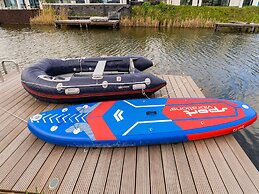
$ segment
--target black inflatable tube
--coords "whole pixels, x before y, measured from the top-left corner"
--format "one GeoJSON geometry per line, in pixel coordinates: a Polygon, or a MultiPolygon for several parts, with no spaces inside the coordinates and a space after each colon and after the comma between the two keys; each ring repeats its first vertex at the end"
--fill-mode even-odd
{"type": "Polygon", "coordinates": [[[61,103],[71,103],[89,101],[95,101],[115,99],[143,97],[143,91],[149,96],[166,84],[165,81],[153,75],[141,72],[137,69],[143,70],[153,65],[152,61],[149,60],[142,57],[106,57],[104,58],[70,59],[65,60],[57,59],[45,59],[27,68],[22,72],[21,79],[23,85],[26,90],[35,97],[41,100],[50,102],[61,103]],[[105,75],[100,79],[95,79],[91,76],[76,76],[77,73],[84,72],[92,74],[98,61],[103,60],[107,61],[105,67],[105,71],[114,71],[119,73],[115,75],[105,75]],[[136,68],[133,73],[129,73],[123,74],[129,70],[130,62],[130,58],[133,58],[134,64],[136,68]],[[73,74],[69,80],[69,81],[62,80],[63,78],[59,75],[64,75],[66,74],[73,74]],[[145,84],[144,90],[137,87],[141,87],[145,84]],[[72,92],[79,92],[75,94],[72,92]]]}

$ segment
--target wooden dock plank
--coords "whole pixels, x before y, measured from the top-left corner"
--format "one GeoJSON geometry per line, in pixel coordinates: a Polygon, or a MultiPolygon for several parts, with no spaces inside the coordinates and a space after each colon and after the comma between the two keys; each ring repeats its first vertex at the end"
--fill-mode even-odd
{"type": "MultiPolygon", "coordinates": [[[[0,87],[1,91],[3,91],[3,93],[1,93],[1,95],[10,91],[8,90],[11,90],[15,88],[20,87],[20,84],[16,84],[20,81],[20,77],[18,73],[16,74],[9,75],[11,76],[11,77],[7,79],[5,79],[7,81],[2,82],[0,79],[0,87]]],[[[5,78],[5,76],[3,77],[5,78]]]]}
{"type": "Polygon", "coordinates": [[[125,150],[125,154],[123,167],[122,171],[121,184],[120,193],[124,194],[129,193],[135,193],[136,172],[136,156],[137,151],[136,147],[127,147],[125,150]]]}
{"type": "MultiPolygon", "coordinates": [[[[223,182],[217,169],[209,152],[208,148],[207,148],[205,143],[204,140],[199,140],[201,141],[195,141],[194,143],[196,147],[198,153],[205,172],[211,188],[213,193],[222,193],[227,192],[227,191],[223,182]]],[[[192,95],[194,95],[190,97],[198,97],[202,98],[205,97],[198,87],[196,85],[189,75],[186,79],[191,87],[192,89],[192,95]]]]}
{"type": "Polygon", "coordinates": [[[149,155],[148,146],[140,146],[142,147],[137,147],[137,155],[136,178],[136,193],[143,193],[147,194],[150,193],[150,184],[149,159],[149,155]]]}
{"type": "MultiPolygon", "coordinates": [[[[197,152],[199,155],[200,160],[199,162],[196,156],[196,162],[201,164],[204,165],[204,166],[199,167],[204,169],[204,172],[200,172],[201,176],[198,175],[195,170],[192,170],[192,172],[197,190],[204,190],[202,189],[208,190],[212,189],[213,193],[215,192],[216,193],[221,191],[226,191],[225,187],[221,180],[220,175],[214,163],[210,163],[211,168],[214,170],[210,171],[209,167],[208,169],[206,163],[205,165],[202,163],[208,159],[205,158],[210,157],[208,161],[213,161],[213,160],[210,155],[203,155],[198,153],[203,153],[202,149],[203,150],[206,150],[209,154],[209,151],[205,144],[203,140],[201,140],[202,143],[197,146],[195,141],[195,143],[197,152]],[[210,184],[210,189],[206,184],[207,180],[206,182],[202,181],[202,186],[200,183],[200,178],[204,177],[204,173],[205,173],[208,180],[210,184]],[[210,177],[214,177],[214,173],[216,179],[210,179],[210,177]]],[[[200,91],[196,86],[195,88],[195,84],[191,78],[190,77],[186,77],[186,82],[183,81],[182,84],[187,90],[184,91],[188,93],[189,97],[200,97],[197,95],[201,94],[198,92],[200,91]]],[[[193,162],[194,162],[191,154],[187,152],[187,156],[191,162],[190,166],[194,165],[193,162]]],[[[188,143],[184,143],[185,147],[189,144],[188,143]]],[[[181,84],[180,79],[178,79],[178,83],[181,84]]],[[[193,169],[198,169],[194,167],[193,167],[193,169]]],[[[199,96],[202,97],[204,96],[199,96]]]]}
{"type": "Polygon", "coordinates": [[[181,193],[181,189],[179,180],[178,171],[177,171],[175,159],[173,151],[172,146],[171,144],[167,145],[161,145],[162,156],[163,160],[163,164],[164,174],[165,178],[166,192],[170,194],[179,193],[181,193]]]}
{"type": "Polygon", "coordinates": [[[92,148],[89,151],[81,172],[78,178],[77,183],[73,192],[76,193],[86,193],[89,191],[92,180],[98,161],[100,154],[101,149],[97,148],[98,149],[92,148]]]}
{"type": "Polygon", "coordinates": [[[182,193],[197,193],[192,174],[190,169],[189,162],[185,153],[185,151],[182,143],[178,143],[173,145],[173,149],[175,157],[176,164],[178,172],[179,179],[182,193]]]}
{"type": "MultiPolygon", "coordinates": [[[[150,176],[151,193],[166,193],[165,176],[164,178],[163,163],[162,159],[161,146],[159,145],[151,145],[153,146],[149,146],[149,150],[150,176]]],[[[154,94],[155,99],[161,97],[162,93],[163,92],[159,91],[154,94]]]]}
{"type": "Polygon", "coordinates": [[[31,134],[29,136],[19,147],[5,162],[0,167],[0,183],[7,175],[23,156],[36,140],[37,138],[31,134]]]}
{"type": "Polygon", "coordinates": [[[114,148],[110,166],[108,175],[106,183],[105,192],[103,192],[108,194],[112,193],[119,193],[120,191],[120,186],[122,170],[124,159],[125,152],[125,148],[114,148]]]}
{"type": "Polygon", "coordinates": [[[204,141],[210,151],[210,153],[217,167],[223,181],[229,193],[241,193],[243,192],[235,178],[235,177],[232,172],[224,158],[215,141],[213,140],[215,139],[209,139],[204,141]]]}
{"type": "MultiPolygon", "coordinates": [[[[173,150],[171,143],[170,145],[161,145],[162,159],[163,163],[163,167],[165,182],[166,192],[169,193],[181,193],[181,189],[179,179],[178,173],[176,165],[175,158],[173,150]]],[[[162,88],[161,93],[162,96],[165,97],[176,97],[175,89],[172,84],[168,75],[162,75],[163,79],[167,81],[167,84],[165,88],[162,88]]]]}
{"type": "Polygon", "coordinates": [[[45,161],[48,157],[51,151],[53,150],[54,146],[55,145],[46,143],[43,147],[30,164],[25,170],[21,176],[13,186],[12,190],[18,191],[22,190],[23,191],[27,189],[31,182],[34,178],[41,167],[44,163],[45,161]]]}
{"type": "Polygon", "coordinates": [[[209,152],[203,140],[199,140],[194,142],[197,149],[198,153],[202,163],[203,167],[205,171],[213,193],[219,193],[217,194],[227,193],[227,191],[220,175],[219,174],[217,169],[212,158],[211,157],[209,152]]]}
{"type": "MultiPolygon", "coordinates": [[[[199,155],[197,150],[193,142],[185,142],[184,145],[187,157],[189,161],[190,166],[193,177],[198,194],[199,193],[211,193],[212,191],[209,183],[199,155]]],[[[187,78],[188,77],[185,77],[181,76],[179,81],[181,81],[182,85],[185,87],[187,92],[188,92],[188,96],[193,98],[197,97],[197,95],[194,90],[192,86],[189,82],[187,78]]]]}
{"type": "Polygon", "coordinates": [[[166,193],[164,177],[163,166],[161,152],[161,146],[159,145],[149,146],[150,160],[150,177],[151,193],[166,193]]]}
{"type": "MultiPolygon", "coordinates": [[[[227,145],[227,141],[224,141],[223,137],[218,137],[220,138],[215,138],[215,140],[218,145],[218,146],[222,148],[221,151],[224,155],[224,151],[228,156],[233,156],[234,152],[228,149],[228,151],[226,151],[228,147],[226,147],[227,145]]],[[[230,190],[231,187],[232,189],[231,191],[235,191],[233,189],[238,189],[238,187],[234,187],[237,185],[234,182],[233,178],[237,179],[241,178],[240,175],[232,175],[234,177],[227,179],[224,177],[221,178],[224,180],[225,180],[226,187],[230,190]],[[232,185],[234,184],[235,186],[232,185]]],[[[214,162],[217,162],[218,160],[217,168],[220,169],[222,168],[222,160],[221,162],[218,158],[214,158],[214,162]]],[[[204,97],[203,93],[202,93],[196,86],[195,91],[199,97],[204,97]]],[[[195,84],[191,78],[187,78],[190,84],[193,85],[195,84]]],[[[228,165],[229,168],[232,168],[232,163],[229,159],[229,161],[227,161],[228,165]]],[[[215,154],[215,150],[213,151],[212,147],[210,148],[211,152],[211,153],[215,154]]],[[[243,189],[247,187],[242,187],[243,192],[248,193],[246,192],[248,191],[243,189]]],[[[235,169],[236,169],[238,165],[238,162],[235,166],[235,169]]],[[[235,170],[234,171],[231,169],[232,173],[236,174],[235,173],[235,170]]],[[[231,135],[233,139],[233,135],[231,134],[230,133],[229,138],[231,135]]],[[[226,168],[224,172],[225,174],[227,169],[226,168]]],[[[241,148],[239,144],[237,147],[241,148]]],[[[254,187],[251,187],[251,189],[252,191],[254,187]]],[[[254,172],[255,168],[251,171],[254,172]]],[[[215,148],[215,146],[213,146],[214,150],[215,148]]],[[[242,171],[238,173],[241,173],[242,175],[242,171]]],[[[230,169],[228,169],[228,172],[229,172],[230,169]]],[[[258,189],[257,187],[257,191],[258,193],[258,189]]],[[[220,171],[223,172],[223,170],[220,171]]],[[[239,183],[238,183],[239,185],[241,184],[239,183]]],[[[236,161],[238,160],[233,160],[236,161]]],[[[236,173],[238,174],[237,171],[236,173]]],[[[252,179],[255,180],[257,179],[252,179]]],[[[258,184],[253,184],[256,185],[258,184]]],[[[208,141],[207,139],[206,141],[208,141]]],[[[235,149],[237,149],[236,147],[235,149]]],[[[246,164],[245,166],[247,166],[246,164]]],[[[236,143],[236,140],[235,141],[236,143]]],[[[251,164],[251,161],[250,162],[251,164]]],[[[258,178],[258,175],[257,176],[258,178]]]]}
{"type": "MultiPolygon", "coordinates": [[[[12,115],[10,115],[10,113],[15,114],[17,110],[22,109],[20,108],[24,106],[24,102],[25,103],[29,101],[31,99],[28,95],[26,99],[26,96],[20,95],[22,96],[19,96],[15,99],[10,99],[11,101],[8,105],[4,106],[1,107],[1,109],[3,113],[0,118],[0,122],[4,124],[2,125],[6,125],[10,124],[6,122],[6,119],[15,117],[12,115]],[[23,103],[21,103],[22,101],[23,103]]],[[[4,127],[5,126],[1,127],[1,132],[4,127]]]]}
{"type": "Polygon", "coordinates": [[[226,28],[237,29],[241,30],[242,29],[246,29],[247,33],[249,28],[250,32],[254,32],[253,33],[255,32],[258,27],[259,29],[259,24],[253,23],[237,22],[233,22],[235,23],[216,23],[215,26],[215,31],[217,31],[222,28],[226,28]]]}
{"type": "Polygon", "coordinates": [[[193,98],[197,97],[197,96],[194,90],[191,85],[187,79],[187,77],[186,76],[182,76],[180,77],[182,84],[183,82],[183,87],[184,85],[188,93],[188,97],[189,96],[193,98]]]}
{"type": "Polygon", "coordinates": [[[57,193],[57,189],[58,190],[63,179],[75,154],[77,149],[75,148],[65,148],[65,149],[59,161],[52,172],[46,183],[41,191],[39,189],[39,192],[51,194],[52,193],[57,193]],[[57,180],[57,186],[56,184],[53,188],[51,187],[50,186],[53,180],[57,180]]]}
{"type": "MultiPolygon", "coordinates": [[[[13,106],[18,105],[20,101],[25,97],[23,96],[19,97],[19,90],[17,93],[13,93],[13,95],[11,92],[11,96],[7,95],[2,97],[1,100],[1,105],[0,103],[1,108],[1,112],[5,113],[6,114],[7,111],[10,111],[11,108],[13,108],[13,106]],[[18,94],[17,95],[17,96],[14,95],[18,94]]],[[[2,115],[0,116],[1,122],[7,117],[3,117],[7,115],[3,115],[2,115]]],[[[20,92],[22,92],[21,90],[20,92]]]]}
{"type": "MultiPolygon", "coordinates": [[[[11,190],[11,189],[26,169],[37,154],[42,148],[43,147],[45,143],[43,141],[39,140],[37,140],[30,148],[22,158],[15,166],[11,171],[3,180],[0,184],[0,188],[2,189],[11,190]]],[[[45,148],[42,150],[45,151],[46,149],[46,145],[45,148]]]]}
{"type": "Polygon", "coordinates": [[[105,188],[106,181],[110,165],[111,158],[113,150],[112,148],[102,148],[98,163],[96,168],[94,176],[92,180],[91,186],[89,192],[90,193],[94,194],[97,193],[103,193],[105,188]]]}
{"type": "Polygon", "coordinates": [[[224,137],[218,137],[217,139],[217,143],[221,151],[229,165],[229,166],[233,173],[235,177],[243,191],[243,192],[248,194],[251,193],[257,193],[258,191],[253,183],[248,176],[246,172],[242,166],[236,158],[236,157],[229,146],[228,145],[224,137]]]}
{"type": "MultiPolygon", "coordinates": [[[[22,113],[20,113],[17,111],[13,113],[12,112],[6,113],[6,118],[3,122],[3,125],[1,126],[0,135],[0,141],[1,141],[7,137],[11,132],[12,134],[13,129],[18,127],[17,126],[21,123],[19,122],[25,122],[22,120],[24,119],[20,117],[22,113]],[[15,114],[15,116],[11,115],[10,114],[10,113],[15,114]],[[10,129],[8,130],[2,130],[6,128],[10,129]],[[17,122],[14,122],[15,121],[17,122]]],[[[34,107],[31,108],[30,106],[31,106],[33,102],[32,101],[29,101],[25,102],[24,106],[28,108],[25,109],[28,114],[28,111],[33,111],[33,109],[34,107]]],[[[20,111],[22,109],[21,107],[20,111]]],[[[1,149],[0,152],[2,151],[1,149]]]]}
{"type": "MultiPolygon", "coordinates": [[[[20,188],[19,190],[26,190],[29,192],[41,191],[46,183],[49,177],[56,165],[64,151],[65,147],[55,146],[54,148],[45,162],[42,166],[39,171],[33,179],[34,180],[27,181],[27,183],[28,184],[24,185],[24,188],[20,188]],[[30,182],[31,182],[29,186],[28,183],[30,182]]],[[[30,179],[30,177],[27,178],[30,179]]]]}
{"type": "Polygon", "coordinates": [[[175,96],[171,96],[170,94],[170,97],[183,98],[184,97],[178,85],[174,76],[169,76],[169,79],[171,84],[174,89],[175,96]]]}
{"type": "MultiPolygon", "coordinates": [[[[188,98],[190,98],[191,97],[189,93],[185,87],[185,83],[184,83],[182,78],[181,80],[181,76],[174,76],[176,83],[178,87],[181,92],[183,97],[188,98]]],[[[173,77],[171,76],[172,78],[171,79],[173,80],[173,77]]]]}
{"type": "Polygon", "coordinates": [[[204,193],[208,194],[213,192],[212,191],[203,167],[201,162],[197,151],[193,142],[188,142],[183,144],[186,152],[187,157],[189,161],[190,168],[193,176],[194,183],[198,193],[204,193]]]}
{"type": "MultiPolygon", "coordinates": [[[[8,134],[5,134],[1,133],[1,134],[4,138],[1,140],[0,145],[0,152],[22,132],[27,126],[27,122],[24,121],[28,120],[25,118],[26,120],[22,120],[14,118],[11,122],[9,126],[7,126],[9,129],[10,130],[8,134]]],[[[40,104],[42,105],[36,104],[34,105],[36,106],[32,106],[27,109],[22,113],[24,113],[23,116],[25,117],[29,116],[33,111],[34,113],[43,111],[46,106],[45,104],[40,104]]],[[[22,117],[21,115],[20,118],[22,117]]]]}
{"type": "Polygon", "coordinates": [[[120,26],[119,25],[120,21],[118,20],[99,21],[98,22],[94,21],[92,21],[89,19],[77,19],[79,20],[73,19],[75,20],[56,20],[55,23],[56,27],[60,27],[64,25],[67,26],[80,26],[82,28],[84,25],[87,29],[88,26],[104,26],[111,27],[115,28],[120,26]]]}
{"type": "MultiPolygon", "coordinates": [[[[11,170],[31,146],[35,141],[37,138],[31,134],[29,134],[28,138],[24,140],[20,146],[16,149],[14,153],[10,152],[12,154],[9,158],[7,157],[3,157],[3,156],[1,153],[0,172],[0,183],[4,178],[11,170]],[[6,160],[8,161],[5,161],[6,160]]],[[[51,104],[44,109],[44,110],[48,110],[53,108],[56,106],[53,104],[51,104]]],[[[33,111],[36,112],[37,110],[33,111]]]]}
{"type": "MultiPolygon", "coordinates": [[[[194,182],[192,172],[191,173],[189,162],[184,149],[183,143],[180,143],[176,144],[172,144],[175,158],[175,160],[178,172],[179,179],[181,187],[181,191],[184,193],[189,193],[189,192],[193,193],[197,193],[197,191],[194,182]]],[[[183,84],[179,76],[172,77],[174,76],[169,76],[169,79],[172,85],[175,89],[176,95],[176,97],[190,97],[183,84]]]]}
{"type": "Polygon", "coordinates": [[[161,91],[161,95],[166,98],[168,98],[170,96],[171,98],[175,98],[176,96],[175,89],[172,84],[170,80],[168,75],[164,75],[163,77],[162,75],[162,79],[164,79],[167,83],[166,87],[164,87],[159,91],[161,91]]]}
{"type": "Polygon", "coordinates": [[[86,149],[78,148],[74,157],[69,167],[63,180],[62,181],[58,191],[56,192],[60,194],[67,193],[72,193],[77,181],[77,177],[78,177],[80,173],[86,157],[88,153],[89,149],[86,149]]]}
{"type": "MultiPolygon", "coordinates": [[[[1,154],[0,164],[2,164],[13,152],[13,150],[17,149],[22,141],[26,139],[30,133],[26,128],[26,123],[19,120],[20,121],[16,122],[20,124],[15,128],[15,130],[10,129],[11,132],[0,142],[1,146],[3,149],[2,153],[1,154]]],[[[33,110],[34,113],[41,111],[43,111],[45,107],[45,105],[44,103],[40,105],[39,104],[38,108],[33,110]]],[[[28,111],[31,109],[28,109],[24,112],[26,116],[26,111],[28,111]]]]}
{"type": "MultiPolygon", "coordinates": [[[[27,190],[31,192],[58,193],[173,193],[251,193],[258,192],[259,183],[258,172],[232,135],[213,139],[175,144],[120,148],[99,148],[81,149],[61,147],[42,142],[30,133],[23,121],[11,115],[0,108],[0,134],[4,135],[0,137],[0,173],[0,190],[23,192],[27,190]],[[57,183],[54,188],[50,187],[55,179],[57,183]]],[[[36,101],[23,90],[19,82],[19,75],[9,76],[10,82],[0,83],[0,89],[5,89],[0,95],[0,107],[6,108],[12,113],[26,120],[32,114],[56,107],[62,107],[62,105],[48,104],[36,101]]],[[[165,75],[161,77],[168,82],[166,87],[156,93],[153,97],[205,97],[190,76],[177,76],[165,75]]]]}
{"type": "Polygon", "coordinates": [[[24,129],[15,139],[15,141],[13,141],[2,151],[0,159],[0,165],[2,165],[12,154],[20,145],[28,136],[30,133],[29,131],[24,128],[24,129]]]}
{"type": "Polygon", "coordinates": [[[8,84],[0,85],[1,92],[1,96],[2,98],[0,100],[1,103],[7,100],[9,98],[6,98],[6,96],[10,96],[14,93],[12,92],[16,92],[16,94],[19,90],[22,91],[22,88],[17,84],[17,80],[14,80],[14,81],[10,83],[8,81],[8,84]]]}
{"type": "Polygon", "coordinates": [[[259,192],[259,174],[257,169],[256,168],[245,153],[238,143],[234,138],[232,134],[224,136],[224,137],[226,140],[226,141],[232,150],[232,151],[236,156],[236,157],[244,169],[259,192]]]}

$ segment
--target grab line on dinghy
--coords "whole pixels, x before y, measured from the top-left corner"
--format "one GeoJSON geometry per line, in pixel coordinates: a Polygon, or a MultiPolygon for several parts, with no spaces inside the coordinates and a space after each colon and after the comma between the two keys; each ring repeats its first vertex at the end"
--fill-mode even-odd
{"type": "MultiPolygon", "coordinates": [[[[74,85],[65,86],[63,85],[59,87],[61,88],[68,88],[83,87],[88,87],[101,86],[104,84],[102,83],[98,84],[94,84],[82,85],[74,85]]],[[[22,80],[21,82],[27,84],[34,85],[42,87],[51,88],[56,89],[57,87],[45,85],[44,84],[40,84],[31,82],[27,82],[22,80]]],[[[135,82],[119,83],[107,83],[110,85],[132,85],[137,84],[146,83],[146,81],[141,81],[143,82],[135,82]]]]}

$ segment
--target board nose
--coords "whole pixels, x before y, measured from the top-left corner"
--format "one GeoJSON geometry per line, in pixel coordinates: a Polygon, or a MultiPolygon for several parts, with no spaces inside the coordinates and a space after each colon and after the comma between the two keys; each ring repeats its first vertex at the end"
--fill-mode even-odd
{"type": "Polygon", "coordinates": [[[252,107],[247,104],[243,102],[237,101],[232,101],[239,106],[241,109],[242,107],[242,109],[249,120],[251,119],[255,119],[256,121],[257,117],[257,113],[252,107]]]}

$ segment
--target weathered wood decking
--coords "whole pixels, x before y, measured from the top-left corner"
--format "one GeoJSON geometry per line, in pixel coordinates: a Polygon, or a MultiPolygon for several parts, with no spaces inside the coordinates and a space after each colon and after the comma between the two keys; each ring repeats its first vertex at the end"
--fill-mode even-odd
{"type": "MultiPolygon", "coordinates": [[[[259,173],[232,135],[198,141],[174,144],[123,148],[92,148],[88,149],[63,147],[56,146],[42,141],[31,134],[27,128],[27,124],[22,119],[27,120],[30,115],[46,110],[61,107],[61,105],[43,103],[35,100],[21,87],[19,74],[9,74],[4,83],[0,83],[0,162],[0,192],[9,191],[22,191],[52,193],[135,193],[139,194],[150,193],[243,193],[254,194],[259,192],[259,173]],[[54,182],[58,183],[54,189],[49,186],[55,186],[54,182]]],[[[171,97],[205,97],[189,76],[178,76],[166,75],[162,77],[168,82],[167,87],[155,94],[156,98],[167,94],[171,97]]]]}
{"type": "Polygon", "coordinates": [[[216,23],[215,26],[215,31],[218,31],[223,28],[228,28],[237,29],[241,31],[243,29],[244,29],[248,32],[252,32],[252,33],[256,32],[256,29],[259,29],[259,24],[252,23],[236,22],[234,23],[216,23]]]}
{"type": "Polygon", "coordinates": [[[92,26],[107,27],[115,28],[119,28],[120,21],[118,20],[100,21],[97,22],[89,20],[90,19],[72,19],[68,20],[57,20],[56,19],[55,24],[57,28],[61,28],[63,26],[79,26],[81,28],[87,28],[92,26]]]}

